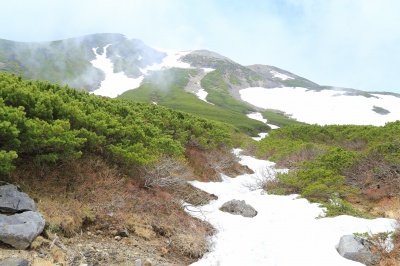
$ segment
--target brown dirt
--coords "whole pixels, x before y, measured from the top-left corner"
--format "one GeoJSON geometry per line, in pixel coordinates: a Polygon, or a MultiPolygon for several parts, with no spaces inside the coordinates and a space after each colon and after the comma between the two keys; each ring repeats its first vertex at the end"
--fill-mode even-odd
{"type": "Polygon", "coordinates": [[[190,166],[193,168],[196,175],[196,179],[205,182],[212,182],[221,181],[220,173],[223,173],[229,176],[234,177],[241,174],[248,173],[253,173],[251,169],[238,163],[238,159],[229,151],[225,150],[218,150],[205,153],[203,150],[195,146],[191,146],[186,149],[185,155],[188,160],[190,166]]]}
{"type": "Polygon", "coordinates": [[[182,200],[195,205],[204,204],[214,197],[187,184],[178,187],[143,189],[136,177],[123,174],[118,167],[109,165],[99,158],[88,158],[67,164],[50,166],[29,164],[21,166],[12,174],[3,179],[8,182],[19,185],[22,190],[35,200],[38,210],[46,220],[46,230],[27,251],[14,250],[6,245],[0,246],[0,258],[13,257],[22,257],[28,259],[32,265],[133,265],[137,259],[145,260],[150,259],[154,265],[188,265],[199,259],[208,249],[207,237],[214,233],[214,229],[207,223],[194,218],[187,214],[182,206],[182,200]]]}

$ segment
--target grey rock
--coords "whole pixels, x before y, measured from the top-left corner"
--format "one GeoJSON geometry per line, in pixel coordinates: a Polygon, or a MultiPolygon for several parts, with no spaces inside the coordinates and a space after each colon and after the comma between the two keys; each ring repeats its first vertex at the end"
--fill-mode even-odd
{"type": "Polygon", "coordinates": [[[0,186],[0,212],[7,213],[16,213],[26,211],[36,211],[35,202],[25,193],[18,191],[17,186],[10,184],[0,186]]]}
{"type": "Polygon", "coordinates": [[[246,204],[244,200],[232,200],[223,204],[220,210],[226,212],[236,215],[241,215],[245,217],[252,217],[256,216],[258,212],[250,205],[246,204]]]}
{"type": "Polygon", "coordinates": [[[9,244],[14,247],[18,249],[26,249],[32,242],[43,230],[45,225],[45,221],[42,217],[38,212],[27,211],[19,214],[9,215],[0,214],[0,241],[9,244]]]}
{"type": "Polygon", "coordinates": [[[350,260],[359,262],[365,265],[369,266],[373,265],[378,264],[380,260],[380,256],[376,253],[374,254],[370,251],[368,242],[362,238],[352,235],[345,235],[341,237],[339,244],[338,249],[339,254],[343,257],[350,260]]]}
{"type": "Polygon", "coordinates": [[[22,258],[8,258],[0,260],[0,266],[27,266],[29,265],[29,261],[22,258]]]}
{"type": "Polygon", "coordinates": [[[122,237],[129,237],[129,232],[126,230],[122,230],[124,231],[119,232],[119,236],[122,237]]]}

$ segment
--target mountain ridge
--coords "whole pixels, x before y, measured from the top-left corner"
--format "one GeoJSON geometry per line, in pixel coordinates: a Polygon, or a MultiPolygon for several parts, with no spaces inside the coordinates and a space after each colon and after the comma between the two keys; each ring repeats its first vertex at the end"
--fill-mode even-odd
{"type": "MultiPolygon", "coordinates": [[[[339,88],[332,86],[322,86],[307,79],[285,70],[274,66],[259,64],[245,66],[215,52],[206,50],[195,50],[182,52],[176,51],[164,51],[147,45],[139,39],[129,39],[120,33],[99,33],[79,37],[47,42],[31,43],[16,42],[0,39],[0,71],[15,73],[21,75],[23,79],[40,79],[107,96],[115,97],[126,91],[133,89],[141,89],[142,82],[151,74],[171,68],[191,69],[197,72],[187,76],[188,80],[185,86],[180,86],[182,90],[196,95],[199,99],[224,109],[236,112],[242,115],[247,115],[253,112],[262,112],[266,110],[291,115],[292,111],[274,106],[263,106],[244,99],[240,91],[253,87],[258,87],[266,89],[289,88],[304,88],[308,91],[320,92],[333,90],[338,91],[337,96],[360,96],[370,98],[380,98],[374,94],[400,98],[399,94],[388,92],[369,92],[348,88],[339,88]],[[106,50],[105,59],[111,67],[106,71],[98,63],[95,67],[93,62],[101,57],[106,50]],[[131,82],[118,84],[114,82],[121,77],[131,82]],[[109,79],[106,75],[115,75],[114,81],[109,79]],[[109,87],[105,88],[106,83],[109,87]]],[[[160,90],[171,87],[168,81],[172,79],[162,74],[167,80],[158,82],[160,90]]],[[[373,104],[370,110],[386,110],[393,113],[387,106],[373,104]]],[[[153,102],[149,97],[146,102],[153,102]]]]}

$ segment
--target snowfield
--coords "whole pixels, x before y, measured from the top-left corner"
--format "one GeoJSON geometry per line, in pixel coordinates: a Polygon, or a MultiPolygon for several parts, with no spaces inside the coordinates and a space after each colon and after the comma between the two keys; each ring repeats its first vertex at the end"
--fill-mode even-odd
{"type": "Polygon", "coordinates": [[[280,73],[276,71],[270,71],[271,74],[275,76],[273,77],[280,78],[282,80],[295,79],[282,73],[280,73]]]}
{"type": "MultiPolygon", "coordinates": [[[[129,90],[138,88],[143,80],[145,75],[147,75],[152,71],[175,67],[182,68],[190,68],[190,64],[179,61],[181,57],[191,52],[187,51],[181,52],[177,51],[163,50],[167,55],[160,64],[154,64],[144,69],[140,69],[143,75],[135,79],[127,77],[123,72],[114,73],[114,68],[113,64],[109,58],[107,58],[107,48],[113,44],[109,44],[103,47],[103,52],[100,56],[96,51],[97,47],[92,49],[96,56],[96,58],[91,62],[93,66],[101,70],[105,73],[105,80],[101,82],[100,88],[92,92],[97,95],[107,96],[112,98],[116,97],[124,92],[129,90]]],[[[139,54],[138,60],[143,59],[139,54]]]]}
{"type": "Polygon", "coordinates": [[[372,220],[368,220],[349,216],[315,219],[322,213],[322,209],[316,204],[311,204],[305,199],[298,199],[297,195],[285,196],[268,195],[262,189],[251,189],[258,183],[259,177],[269,169],[271,174],[274,163],[247,156],[240,156],[241,164],[248,166],[256,172],[251,175],[247,174],[232,178],[223,175],[223,182],[211,182],[205,183],[194,181],[191,184],[205,191],[217,195],[218,199],[205,206],[198,208],[187,206],[189,214],[209,222],[219,231],[211,238],[212,248],[201,260],[192,264],[194,266],[210,266],[217,265],[221,266],[244,265],[254,266],[265,265],[278,265],[282,266],[295,265],[299,266],[320,265],[344,266],[349,265],[363,265],[359,263],[348,260],[340,256],[336,249],[341,236],[358,232],[384,232],[393,230],[394,220],[381,218],[372,220]],[[233,199],[244,200],[259,212],[254,218],[248,218],[223,212],[218,209],[226,202],[233,199]]]}
{"type": "Polygon", "coordinates": [[[154,64],[142,70],[142,73],[147,74],[149,70],[150,71],[160,70],[163,69],[176,67],[177,68],[186,68],[186,69],[191,67],[189,63],[187,63],[180,61],[180,58],[185,55],[189,54],[192,51],[182,51],[164,50],[156,49],[158,50],[167,54],[167,55],[162,61],[160,64],[154,64]]]}
{"type": "MultiPolygon", "coordinates": [[[[149,75],[151,71],[154,71],[171,68],[182,68],[187,69],[192,68],[189,63],[181,62],[181,57],[190,53],[192,51],[179,51],[156,49],[167,54],[163,59],[161,63],[152,65],[140,70],[143,75],[135,79],[127,77],[123,72],[115,73],[113,64],[109,58],[107,58],[107,48],[113,44],[109,44],[103,47],[103,52],[100,56],[96,51],[97,47],[92,49],[96,57],[91,63],[95,67],[101,70],[105,73],[105,80],[101,82],[100,88],[92,92],[97,95],[107,96],[113,98],[114,98],[126,91],[138,88],[146,75],[149,75]]],[[[198,98],[210,104],[206,99],[208,93],[203,88],[194,93],[198,98]]],[[[211,68],[203,68],[204,74],[216,70],[211,68]]],[[[138,55],[138,60],[142,59],[142,55],[138,55]]]]}
{"type": "Polygon", "coordinates": [[[305,122],[311,124],[318,124],[322,125],[329,124],[343,124],[366,125],[372,125],[381,126],[388,122],[395,121],[400,119],[400,98],[387,95],[374,94],[375,97],[368,98],[361,96],[351,96],[345,95],[345,91],[325,90],[318,92],[298,87],[295,88],[291,87],[275,88],[269,89],[258,87],[252,87],[240,90],[240,95],[243,100],[261,108],[272,109],[277,109],[283,111],[299,121],[305,122]],[[391,112],[385,116],[372,111],[374,106],[381,107],[391,112]]]}
{"type": "Polygon", "coordinates": [[[96,47],[92,49],[96,56],[96,59],[91,62],[93,66],[101,70],[105,73],[105,80],[102,81],[99,89],[95,90],[93,93],[97,95],[107,96],[112,98],[116,97],[126,91],[132,89],[139,87],[144,77],[144,76],[135,79],[127,77],[124,73],[114,73],[113,68],[113,64],[109,58],[107,58],[107,48],[112,44],[109,44],[103,48],[103,52],[100,56],[96,51],[96,47]]]}

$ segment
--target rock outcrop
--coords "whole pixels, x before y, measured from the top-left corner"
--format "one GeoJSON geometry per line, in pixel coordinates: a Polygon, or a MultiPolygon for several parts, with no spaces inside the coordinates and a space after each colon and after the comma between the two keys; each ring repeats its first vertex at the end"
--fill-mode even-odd
{"type": "Polygon", "coordinates": [[[341,237],[338,248],[338,251],[340,255],[347,259],[359,262],[365,265],[369,266],[378,264],[380,260],[380,255],[377,253],[373,254],[369,247],[368,241],[362,238],[352,235],[345,235],[341,237]]]}
{"type": "Polygon", "coordinates": [[[14,258],[9,258],[0,260],[0,266],[27,266],[29,265],[29,261],[22,258],[18,258],[12,257],[14,258]]]}
{"type": "Polygon", "coordinates": [[[232,200],[223,204],[220,210],[226,212],[236,215],[241,215],[245,217],[252,217],[256,216],[258,212],[250,205],[246,204],[244,200],[232,200]]]}
{"type": "Polygon", "coordinates": [[[11,184],[0,186],[0,212],[5,213],[20,213],[26,211],[36,211],[35,203],[27,194],[19,191],[16,186],[11,184]]]}
{"type": "Polygon", "coordinates": [[[0,241],[10,245],[18,249],[27,249],[32,242],[43,230],[45,225],[45,221],[41,215],[36,210],[35,202],[25,193],[18,191],[17,187],[10,184],[0,186],[0,241]]]}

